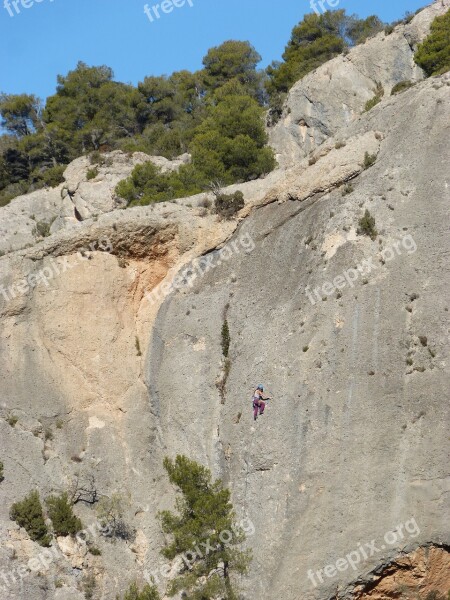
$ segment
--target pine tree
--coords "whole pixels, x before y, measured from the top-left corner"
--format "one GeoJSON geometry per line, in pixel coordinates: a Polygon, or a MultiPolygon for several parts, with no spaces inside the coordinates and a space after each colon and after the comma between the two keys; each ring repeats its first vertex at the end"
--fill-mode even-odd
{"type": "Polygon", "coordinates": [[[78,532],[82,530],[83,527],[80,519],[74,515],[72,507],[68,500],[68,496],[67,493],[63,493],[60,497],[52,496],[46,499],[46,503],[48,507],[48,513],[53,525],[55,535],[62,536],[74,535],[78,532]]]}
{"type": "Polygon", "coordinates": [[[435,18],[430,29],[430,34],[419,47],[415,55],[415,62],[424,69],[429,76],[442,74],[450,70],[450,10],[443,15],[435,18]]]}
{"type": "Polygon", "coordinates": [[[51,538],[44,520],[42,505],[40,500],[38,491],[32,491],[23,501],[13,504],[10,510],[10,518],[18,523],[18,525],[24,528],[32,540],[37,542],[42,546],[46,547],[50,546],[51,538]]]}
{"type": "Polygon", "coordinates": [[[246,574],[251,560],[250,551],[243,551],[238,548],[245,540],[245,534],[236,524],[229,490],[224,489],[220,480],[212,482],[211,474],[208,469],[182,455],[178,455],[174,462],[167,457],[163,462],[170,480],[178,489],[181,494],[176,503],[177,513],[164,511],[159,514],[163,530],[170,538],[162,552],[165,557],[171,560],[177,559],[180,564],[180,575],[172,581],[169,590],[171,597],[183,589],[186,600],[206,600],[210,598],[220,597],[226,600],[233,600],[237,598],[235,585],[232,581],[234,574],[246,574]]]}

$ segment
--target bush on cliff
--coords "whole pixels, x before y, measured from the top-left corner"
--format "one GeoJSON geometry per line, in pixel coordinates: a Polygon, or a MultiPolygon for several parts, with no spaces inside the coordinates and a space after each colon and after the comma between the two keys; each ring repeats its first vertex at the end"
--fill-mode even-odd
{"type": "Polygon", "coordinates": [[[123,600],[160,600],[160,596],[156,587],[152,585],[147,584],[140,590],[137,584],[133,582],[125,594],[123,600]]]}
{"type": "Polygon", "coordinates": [[[305,15],[303,20],[293,29],[290,39],[285,49],[282,62],[275,62],[267,68],[268,80],[266,84],[267,90],[270,96],[270,123],[276,122],[281,114],[283,101],[287,93],[294,83],[318,67],[344,51],[350,46],[364,42],[369,37],[382,30],[384,25],[377,16],[370,16],[365,19],[359,19],[354,15],[347,15],[344,9],[319,14],[313,13],[305,15]]]}
{"type": "Polygon", "coordinates": [[[216,195],[215,200],[215,210],[217,214],[226,219],[230,219],[231,218],[244,207],[245,203],[243,193],[240,191],[238,191],[233,194],[225,194],[221,193],[216,195]]]}
{"type": "Polygon", "coordinates": [[[430,34],[419,47],[415,55],[415,62],[424,69],[428,76],[439,75],[444,73],[450,70],[450,10],[443,15],[436,17],[431,25],[430,34]]]}
{"type": "Polygon", "coordinates": [[[182,165],[178,171],[164,174],[151,163],[136,166],[131,175],[117,186],[116,193],[127,201],[129,206],[140,205],[194,195],[207,189],[212,181],[219,179],[226,184],[251,180],[269,173],[276,165],[273,150],[266,146],[267,135],[264,129],[263,110],[254,99],[248,96],[240,96],[224,94],[221,100],[208,110],[208,116],[196,130],[189,148],[192,156],[192,164],[182,165]]]}
{"type": "Polygon", "coordinates": [[[33,491],[21,501],[13,504],[10,510],[10,518],[18,523],[17,524],[25,529],[32,540],[37,542],[42,546],[46,547],[50,546],[51,540],[51,536],[46,525],[43,514],[43,510],[38,491],[33,491]]]}
{"type": "Polygon", "coordinates": [[[64,493],[60,496],[52,496],[46,499],[46,503],[48,508],[48,515],[52,522],[54,533],[58,536],[63,536],[74,535],[84,528],[80,519],[74,515],[72,506],[69,501],[67,493],[64,493]]]}

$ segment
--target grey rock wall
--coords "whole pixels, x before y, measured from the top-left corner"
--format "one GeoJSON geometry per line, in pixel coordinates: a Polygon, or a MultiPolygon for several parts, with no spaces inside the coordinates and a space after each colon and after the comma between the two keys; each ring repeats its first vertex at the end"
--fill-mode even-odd
{"type": "Polygon", "coordinates": [[[238,245],[241,235],[253,239],[256,247],[247,255],[241,252],[209,273],[190,292],[168,298],[155,323],[148,375],[152,400],[157,399],[162,431],[171,454],[186,453],[205,463],[230,484],[239,514],[251,518],[257,531],[249,542],[256,557],[246,586],[248,598],[330,598],[338,589],[343,593],[350,582],[402,550],[431,540],[449,542],[448,517],[448,364],[448,302],[442,291],[448,284],[448,170],[449,151],[445,126],[439,134],[439,123],[449,122],[449,86],[429,82],[398,99],[367,121],[385,136],[376,164],[351,181],[355,191],[343,197],[341,188],[302,202],[273,203],[253,212],[232,238],[238,245]],[[383,541],[384,534],[414,518],[421,532],[408,535],[346,571],[314,585],[307,574],[322,568],[372,540],[383,541]],[[221,327],[226,304],[231,336],[231,368],[223,406],[215,382],[221,370],[221,327]],[[253,423],[250,402],[252,388],[263,381],[274,398],[263,417],[253,423]],[[372,259],[373,268],[331,293],[323,285],[372,259]],[[377,240],[355,234],[358,221],[367,207],[376,220],[377,240]],[[313,291],[320,287],[320,301],[313,291]]]}
{"type": "MultiPolygon", "coordinates": [[[[238,516],[250,518],[256,529],[247,542],[255,554],[249,577],[240,581],[248,600],[352,598],[353,583],[365,580],[400,553],[433,544],[450,545],[448,433],[448,240],[450,80],[445,76],[424,81],[396,97],[386,96],[375,109],[355,119],[333,121],[313,152],[311,166],[300,144],[293,168],[279,169],[265,179],[230,188],[243,190],[247,204],[235,220],[223,223],[201,205],[206,196],[126,210],[110,210],[110,187],[86,203],[88,212],[102,206],[97,221],[90,217],[71,226],[61,215],[61,190],[22,197],[0,211],[8,254],[0,258],[0,459],[4,465],[4,481],[0,483],[0,597],[39,600],[82,599],[83,578],[94,575],[98,599],[109,600],[165,563],[159,553],[163,540],[155,515],[159,509],[170,506],[175,498],[162,469],[162,457],[182,452],[206,465],[230,487],[238,516]],[[122,495],[125,521],[135,533],[132,539],[111,541],[98,534],[96,507],[81,501],[74,506],[102,555],[93,556],[83,541],[54,540],[51,561],[9,517],[9,507],[34,488],[44,497],[79,485],[105,496],[122,495]],[[29,221],[32,213],[37,219],[58,216],[47,239],[28,241],[31,224],[15,235],[11,228],[29,221]],[[258,382],[274,397],[262,418],[252,421],[250,396],[258,382]],[[225,313],[231,330],[230,372],[225,384],[220,332],[225,313]],[[365,547],[368,557],[329,577],[323,569],[365,547]],[[356,233],[365,208],[374,216],[378,233],[373,239],[356,233]],[[16,570],[36,558],[42,562],[37,572],[16,570]],[[374,156],[375,165],[364,168],[365,151],[374,156]],[[170,287],[174,277],[183,274],[186,284],[170,287]],[[40,278],[26,288],[30,275],[40,278]],[[196,279],[187,275],[195,264],[196,279]],[[373,540],[378,550],[368,554],[373,540]]],[[[419,40],[435,12],[444,10],[445,0],[418,14],[407,30],[419,40]]],[[[284,154],[286,166],[292,163],[290,124],[285,123],[284,154]]],[[[336,72],[355,77],[348,56],[336,72]]],[[[303,111],[301,97],[291,110],[303,111]]],[[[382,37],[366,44],[382,44],[382,37]]]]}
{"type": "Polygon", "coordinates": [[[430,24],[435,17],[446,12],[450,7],[450,0],[435,2],[415,16],[409,24],[397,26],[389,36],[382,32],[362,45],[355,46],[347,55],[341,55],[323,65],[295,84],[290,90],[281,121],[274,127],[269,129],[270,141],[276,152],[280,167],[291,167],[323,143],[325,139],[336,134],[338,130],[358,120],[363,112],[366,102],[375,96],[378,84],[382,85],[385,95],[389,96],[394,85],[402,81],[418,82],[424,78],[423,70],[414,63],[414,54],[418,43],[426,37],[430,24]]]}

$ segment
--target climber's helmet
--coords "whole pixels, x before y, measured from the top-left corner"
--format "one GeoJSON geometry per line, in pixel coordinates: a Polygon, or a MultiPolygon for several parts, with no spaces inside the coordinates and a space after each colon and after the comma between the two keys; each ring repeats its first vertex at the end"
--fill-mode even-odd
{"type": "Polygon", "coordinates": [[[261,385],[258,385],[257,389],[262,392],[264,391],[264,389],[263,385],[259,384],[261,385]]]}

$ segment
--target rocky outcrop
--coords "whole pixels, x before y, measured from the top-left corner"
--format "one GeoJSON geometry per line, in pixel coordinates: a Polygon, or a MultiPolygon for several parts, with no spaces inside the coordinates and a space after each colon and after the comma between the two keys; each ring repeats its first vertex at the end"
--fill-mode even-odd
{"type": "MultiPolygon", "coordinates": [[[[115,151],[101,156],[99,164],[92,164],[88,156],[81,157],[70,164],[64,174],[66,182],[62,190],[62,199],[69,197],[73,205],[73,211],[76,211],[77,220],[82,220],[98,216],[100,214],[122,207],[121,201],[116,195],[114,190],[119,182],[129,176],[132,170],[136,165],[151,162],[161,169],[162,173],[178,169],[181,165],[189,162],[190,157],[187,153],[172,161],[162,157],[150,157],[144,153],[138,152],[128,155],[120,151],[115,151]],[[93,177],[86,181],[86,174],[90,169],[93,177]]],[[[73,214],[68,216],[73,218],[73,214]]]]}
{"type": "Polygon", "coordinates": [[[299,165],[287,171],[284,179],[275,186],[266,196],[265,201],[276,200],[280,201],[293,200],[303,201],[319,193],[327,192],[350,181],[362,173],[368,166],[367,161],[376,160],[380,149],[380,143],[383,137],[381,132],[370,131],[360,136],[350,138],[345,142],[337,142],[331,141],[322,145],[319,151],[308,160],[301,161],[299,165]]]}
{"type": "MultiPolygon", "coordinates": [[[[444,451],[448,410],[442,401],[448,381],[444,371],[448,360],[443,322],[447,318],[446,301],[438,291],[449,273],[443,267],[447,175],[443,166],[450,156],[445,131],[437,132],[449,116],[448,87],[443,80],[428,81],[385,104],[383,110],[369,114],[346,133],[357,135],[365,128],[371,144],[379,143],[371,131],[383,133],[376,163],[352,179],[353,192],[344,192],[343,187],[319,190],[309,197],[271,203],[252,212],[232,239],[238,244],[244,234],[254,241],[253,251],[239,254],[206,275],[190,293],[174,295],[162,306],[155,324],[148,369],[150,397],[170,451],[193,454],[229,482],[239,514],[251,517],[257,531],[251,543],[255,558],[247,591],[248,598],[343,598],[349,591],[356,572],[365,574],[403,549],[412,549],[431,540],[448,539],[445,505],[448,491],[448,466],[444,451]],[[322,570],[358,549],[358,545],[377,540],[414,516],[421,532],[377,544],[379,551],[361,558],[355,567],[325,577],[322,570]],[[220,332],[225,305],[231,338],[229,371],[224,405],[215,384],[221,368],[220,332]],[[274,398],[263,418],[252,424],[248,402],[252,384],[263,380],[274,398]],[[357,234],[358,222],[366,207],[374,217],[379,234],[375,240],[357,234]],[[190,399],[179,414],[176,399],[184,394],[190,399]]],[[[310,170],[287,182],[301,191],[310,170]]]]}
{"type": "Polygon", "coordinates": [[[82,221],[96,220],[100,215],[123,207],[123,203],[115,194],[115,189],[119,181],[129,176],[135,165],[151,161],[164,172],[176,169],[190,160],[189,154],[183,155],[173,161],[169,161],[163,157],[151,157],[141,152],[128,155],[118,150],[101,156],[99,164],[92,164],[88,156],[81,157],[72,162],[64,172],[65,182],[56,188],[38,190],[30,194],[15,198],[10,204],[3,208],[0,229],[0,255],[30,247],[47,237],[59,231],[77,229],[82,221]]]}
{"type": "Polygon", "coordinates": [[[435,17],[445,13],[450,7],[450,0],[439,0],[419,13],[409,24],[397,26],[392,34],[380,33],[375,37],[326,63],[305,77],[292,87],[286,103],[281,121],[269,131],[271,144],[276,149],[278,162],[283,167],[291,167],[320,145],[329,137],[335,135],[338,130],[358,120],[363,112],[366,102],[374,97],[377,92],[377,85],[381,85],[385,96],[389,96],[394,85],[402,81],[418,82],[424,79],[423,71],[414,63],[413,56],[418,43],[423,40],[428,33],[430,24],[435,17]]]}
{"type": "Polygon", "coordinates": [[[419,592],[423,598],[446,599],[450,590],[450,552],[448,548],[431,546],[420,548],[408,555],[399,557],[396,561],[380,569],[373,574],[370,582],[358,586],[355,590],[355,598],[359,600],[382,600],[401,597],[407,600],[413,600],[419,592]]]}
{"type": "MultiPolygon", "coordinates": [[[[100,215],[62,227],[26,249],[20,244],[0,260],[0,433],[4,480],[0,485],[0,597],[39,600],[82,599],[87,585],[95,585],[94,598],[114,599],[133,580],[154,576],[163,594],[168,580],[161,575],[163,538],[155,514],[173,503],[173,492],[162,470],[162,457],[182,452],[206,465],[230,487],[238,517],[250,519],[254,527],[246,542],[255,555],[249,576],[241,580],[246,599],[314,600],[398,597],[395,585],[420,595],[445,590],[450,532],[448,525],[448,374],[446,264],[450,103],[448,76],[423,81],[335,131],[308,157],[287,170],[279,169],[265,179],[230,188],[243,190],[247,204],[235,219],[221,222],[204,203],[205,195],[152,206],[112,211],[107,188],[85,205],[100,215]],[[74,509],[87,530],[80,540],[57,540],[45,551],[9,518],[9,506],[36,488],[43,497],[66,489],[78,499],[74,509]],[[112,539],[101,534],[95,499],[120,495],[127,539],[112,539]],[[253,422],[249,402],[252,387],[262,381],[273,398],[263,417],[253,422]],[[225,312],[230,330],[230,367],[225,378],[220,334],[225,312]],[[376,237],[357,233],[366,208],[375,219],[376,237]]],[[[11,204],[36,211],[37,200],[29,195],[11,204]]],[[[8,237],[12,207],[0,211],[8,237]]],[[[425,10],[410,24],[427,23],[425,10]]]]}

